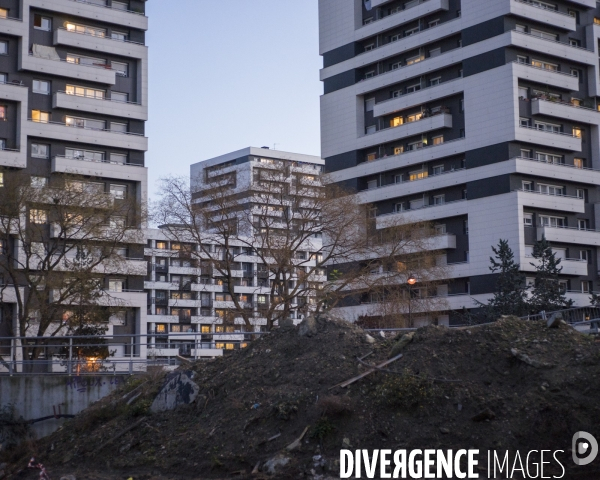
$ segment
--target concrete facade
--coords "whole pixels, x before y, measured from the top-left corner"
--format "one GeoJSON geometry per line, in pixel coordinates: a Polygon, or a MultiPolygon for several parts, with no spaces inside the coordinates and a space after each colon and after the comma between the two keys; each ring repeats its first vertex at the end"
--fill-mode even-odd
{"type": "MultiPolygon", "coordinates": [[[[438,253],[453,267],[447,290],[451,309],[475,308],[474,299],[487,298],[493,291],[494,279],[489,270],[490,247],[507,238],[525,273],[531,272],[531,245],[545,234],[563,261],[562,284],[577,305],[589,305],[590,292],[598,289],[598,256],[600,186],[600,151],[598,93],[600,74],[598,65],[600,8],[596,2],[559,0],[536,2],[525,0],[387,0],[320,0],[320,52],[325,61],[321,74],[325,92],[321,99],[322,155],[332,179],[356,191],[363,202],[376,206],[378,229],[400,222],[428,220],[456,240],[438,253]],[[422,208],[411,210],[411,201],[422,208]]],[[[366,308],[344,307],[347,318],[355,320],[365,314],[366,308]]]]}

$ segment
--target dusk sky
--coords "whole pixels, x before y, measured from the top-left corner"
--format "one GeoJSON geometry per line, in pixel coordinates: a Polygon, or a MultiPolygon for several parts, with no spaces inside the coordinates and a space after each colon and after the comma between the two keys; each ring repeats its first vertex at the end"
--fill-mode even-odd
{"type": "Polygon", "coordinates": [[[319,100],[322,90],[319,74],[322,62],[318,52],[318,21],[317,0],[221,0],[215,3],[208,0],[149,0],[146,5],[150,22],[148,41],[150,56],[150,119],[146,126],[151,146],[145,161],[149,169],[150,195],[154,194],[156,181],[163,176],[171,174],[189,174],[189,164],[249,146],[274,148],[300,153],[320,155],[319,124],[319,100]]]}

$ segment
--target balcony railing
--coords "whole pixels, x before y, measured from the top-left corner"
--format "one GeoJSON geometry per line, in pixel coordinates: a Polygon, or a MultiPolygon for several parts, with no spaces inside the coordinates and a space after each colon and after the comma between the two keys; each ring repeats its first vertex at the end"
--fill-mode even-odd
{"type": "Polygon", "coordinates": [[[448,174],[454,173],[466,170],[466,168],[458,168],[460,169],[455,169],[444,171],[440,173],[428,175],[421,178],[417,178],[413,180],[407,180],[388,184],[379,186],[375,188],[360,190],[363,192],[385,188],[386,188],[402,184],[409,184],[423,180],[426,180],[430,178],[433,178],[448,174]]]}
{"type": "Polygon", "coordinates": [[[536,66],[530,63],[523,62],[519,61],[514,61],[510,63],[513,63],[525,66],[547,72],[557,74],[568,76],[572,77],[577,78],[577,74],[575,74],[568,72],[564,72],[557,70],[553,70],[541,67],[536,66]]]}
{"type": "Polygon", "coordinates": [[[549,98],[537,97],[533,97],[529,100],[534,101],[541,101],[549,103],[561,105],[574,108],[591,111],[598,113],[600,112],[597,108],[591,108],[579,105],[576,105],[572,103],[557,99],[553,100],[549,98]]]}
{"type": "Polygon", "coordinates": [[[571,44],[566,42],[562,42],[558,40],[553,40],[541,37],[537,35],[534,35],[530,33],[516,30],[512,30],[512,32],[536,38],[553,43],[562,45],[570,47],[575,49],[587,51],[593,53],[593,50],[588,49],[588,48],[575,45],[571,45],[571,44]]]}
{"type": "Polygon", "coordinates": [[[532,7],[540,9],[568,17],[572,16],[566,13],[562,12],[561,12],[553,8],[550,8],[550,6],[544,6],[544,4],[536,5],[530,0],[514,0],[518,3],[521,3],[526,4],[532,7]]]}
{"type": "Polygon", "coordinates": [[[417,151],[437,147],[448,144],[465,139],[466,138],[462,137],[461,138],[445,141],[439,144],[429,145],[423,146],[419,148],[412,150],[408,150],[399,154],[382,156],[373,160],[366,160],[361,163],[369,163],[375,161],[397,157],[417,151]]]}
{"type": "Polygon", "coordinates": [[[600,169],[596,169],[587,167],[578,167],[574,165],[567,164],[561,163],[554,163],[527,157],[515,157],[515,159],[520,160],[524,160],[551,165],[561,167],[573,168],[573,169],[593,171],[600,171],[600,169]]]}
{"type": "Polygon", "coordinates": [[[535,194],[554,197],[569,198],[578,199],[584,201],[584,199],[577,196],[568,195],[564,194],[554,194],[542,192],[536,190],[516,189],[513,191],[522,192],[535,194]]]}
{"type": "Polygon", "coordinates": [[[439,86],[458,81],[463,79],[463,77],[460,77],[453,79],[433,85],[423,87],[418,90],[395,97],[390,98],[376,103],[376,105],[380,105],[395,100],[419,93],[420,92],[434,88],[439,86]]]}
{"type": "Polygon", "coordinates": [[[62,90],[57,92],[63,94],[71,96],[86,98],[94,100],[107,101],[111,102],[124,104],[141,105],[141,103],[139,102],[127,101],[123,101],[115,99],[110,98],[110,99],[105,97],[99,98],[94,96],[90,96],[86,95],[63,91],[62,90]]]}
{"type": "Polygon", "coordinates": [[[538,128],[534,126],[518,125],[522,128],[530,129],[546,133],[565,136],[573,138],[580,138],[575,135],[563,132],[559,132],[542,129],[538,128]]]}
{"type": "Polygon", "coordinates": [[[130,41],[132,40],[114,38],[110,36],[104,35],[98,35],[90,33],[78,31],[62,27],[60,27],[56,30],[62,30],[71,33],[90,36],[92,37],[105,39],[115,41],[140,45],[145,45],[140,42],[130,41]]]}
{"type": "Polygon", "coordinates": [[[92,163],[103,163],[117,165],[122,165],[138,167],[144,167],[144,165],[129,163],[124,163],[116,162],[104,159],[105,160],[96,160],[88,158],[82,157],[70,157],[63,155],[57,155],[53,158],[63,158],[69,160],[73,160],[84,161],[92,163]]]}
{"type": "Polygon", "coordinates": [[[31,118],[28,118],[29,121],[36,123],[48,124],[59,125],[64,126],[70,128],[82,129],[94,131],[100,131],[110,133],[125,135],[140,136],[145,136],[141,133],[128,132],[124,132],[116,131],[108,129],[93,128],[89,127],[84,127],[73,125],[69,125],[65,122],[45,121],[35,120],[31,118]]]}
{"type": "MultiPolygon", "coordinates": [[[[35,55],[31,52],[28,53],[30,57],[38,58],[51,61],[58,62],[68,63],[72,65],[77,65],[83,67],[95,68],[98,69],[115,71],[119,75],[119,69],[113,69],[111,65],[105,64],[83,64],[72,62],[70,62],[65,59],[60,58],[60,59],[51,58],[35,55]]],[[[78,1],[76,0],[70,0],[73,1],[78,1]]]]}
{"type": "Polygon", "coordinates": [[[70,0],[75,2],[87,4],[99,7],[113,9],[118,11],[122,11],[138,15],[144,16],[146,15],[142,12],[131,10],[126,9],[114,8],[112,6],[106,5],[106,3],[103,4],[96,2],[88,0],[70,0]]]}
{"type": "Polygon", "coordinates": [[[385,19],[389,17],[397,14],[402,13],[426,2],[427,0],[420,0],[413,5],[411,5],[407,8],[398,11],[384,17],[378,19],[366,24],[363,24],[363,27],[385,19]]]}
{"type": "Polygon", "coordinates": [[[366,133],[366,135],[371,135],[383,131],[395,128],[399,128],[410,124],[417,123],[436,116],[444,114],[450,114],[450,108],[443,106],[439,111],[431,112],[432,111],[426,112],[422,112],[421,116],[418,120],[408,121],[402,123],[394,126],[387,126],[378,130],[371,132],[366,133]]]}
{"type": "Polygon", "coordinates": [[[467,199],[460,199],[457,200],[446,202],[440,204],[424,205],[420,207],[400,211],[396,211],[384,214],[378,215],[376,217],[383,217],[387,216],[400,214],[418,210],[428,209],[429,208],[440,207],[446,205],[454,204],[467,201],[467,199]]]}

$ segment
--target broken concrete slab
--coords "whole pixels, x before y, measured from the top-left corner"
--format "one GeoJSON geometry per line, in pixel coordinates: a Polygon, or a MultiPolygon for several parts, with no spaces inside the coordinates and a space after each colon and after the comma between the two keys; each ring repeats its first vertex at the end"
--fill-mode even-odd
{"type": "Polygon", "coordinates": [[[301,336],[312,337],[318,333],[318,329],[317,322],[314,316],[311,315],[304,319],[299,325],[298,334],[301,336]]]}
{"type": "Polygon", "coordinates": [[[193,372],[189,371],[183,371],[179,372],[174,372],[168,375],[165,384],[155,399],[151,407],[151,412],[160,412],[174,410],[180,406],[192,404],[200,391],[199,387],[196,383],[192,381],[193,376],[193,372]]]}

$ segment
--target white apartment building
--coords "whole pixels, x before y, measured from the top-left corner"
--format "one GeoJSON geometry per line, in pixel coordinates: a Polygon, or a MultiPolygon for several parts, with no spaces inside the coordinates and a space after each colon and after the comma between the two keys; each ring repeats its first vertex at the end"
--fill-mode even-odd
{"type": "MultiPolygon", "coordinates": [[[[60,176],[77,177],[84,186],[89,184],[113,197],[115,202],[135,198],[141,210],[147,202],[147,170],[144,159],[149,143],[144,133],[148,112],[148,50],[144,42],[149,20],[145,15],[145,0],[0,0],[0,153],[0,183],[9,182],[14,172],[24,172],[43,185],[61,184],[60,176]]],[[[138,334],[145,328],[147,310],[144,278],[147,268],[143,257],[145,241],[133,236],[121,246],[128,265],[123,272],[113,272],[102,281],[108,296],[118,299],[124,311],[110,323],[108,335],[138,334]]],[[[16,306],[15,299],[5,290],[0,321],[0,337],[9,336],[16,306]]],[[[115,358],[145,357],[145,347],[128,341],[116,349],[115,358]]],[[[131,227],[141,229],[145,226],[137,223],[131,227]]],[[[128,222],[138,222],[134,219],[123,219],[128,222]]]]}
{"type": "MultiPolygon", "coordinates": [[[[325,62],[321,74],[325,92],[321,99],[322,157],[333,180],[354,189],[362,201],[377,206],[377,228],[414,221],[429,221],[435,223],[440,239],[436,249],[448,265],[447,291],[448,309],[475,308],[474,298],[485,303],[495,288],[496,276],[489,271],[491,246],[507,238],[524,273],[532,275],[532,245],[544,235],[563,262],[561,282],[577,306],[589,305],[590,292],[599,290],[598,271],[600,236],[600,110],[600,72],[599,68],[600,8],[596,0],[319,0],[320,52],[325,62]]],[[[356,302],[340,310],[353,321],[367,314],[368,306],[356,302]]]]}

